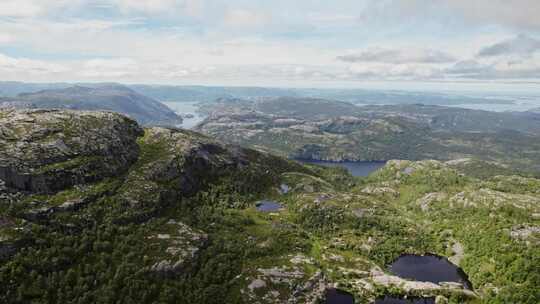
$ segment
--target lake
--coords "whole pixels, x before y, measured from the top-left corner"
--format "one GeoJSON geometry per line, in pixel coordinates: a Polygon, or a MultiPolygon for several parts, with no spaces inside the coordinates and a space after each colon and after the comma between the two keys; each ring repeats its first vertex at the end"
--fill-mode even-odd
{"type": "Polygon", "coordinates": [[[444,282],[456,282],[461,283],[466,289],[472,289],[472,284],[468,279],[467,275],[458,267],[447,260],[446,258],[434,255],[423,255],[425,256],[407,254],[400,257],[390,265],[390,272],[400,277],[420,281],[437,283],[444,282]]]}
{"type": "Polygon", "coordinates": [[[350,162],[352,161],[338,162],[323,161],[313,160],[296,160],[302,163],[320,165],[330,167],[342,167],[346,169],[354,176],[360,177],[364,177],[381,168],[387,163],[383,161],[368,161],[350,162]]]}
{"type": "Polygon", "coordinates": [[[280,203],[274,201],[266,200],[262,200],[258,202],[257,201],[256,206],[257,210],[263,212],[272,212],[279,211],[282,207],[280,203]]]}
{"type": "Polygon", "coordinates": [[[354,297],[349,293],[339,289],[331,288],[326,290],[325,301],[326,304],[354,304],[354,297]]]}
{"type": "Polygon", "coordinates": [[[199,102],[177,102],[171,101],[169,102],[161,102],[183,118],[183,123],[177,126],[186,129],[191,129],[204,120],[207,117],[197,112],[199,108],[199,102]],[[187,118],[183,117],[187,114],[192,114],[194,118],[187,118]]]}

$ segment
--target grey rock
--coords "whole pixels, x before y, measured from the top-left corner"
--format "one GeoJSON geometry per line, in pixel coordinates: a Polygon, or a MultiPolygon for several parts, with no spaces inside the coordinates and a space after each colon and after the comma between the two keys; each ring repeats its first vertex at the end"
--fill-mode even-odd
{"type": "Polygon", "coordinates": [[[37,193],[53,193],[77,184],[98,181],[105,177],[115,176],[122,173],[137,159],[139,150],[136,139],[144,133],[135,121],[118,114],[103,112],[84,112],[53,110],[0,110],[0,180],[4,181],[4,186],[19,191],[37,193]]]}
{"type": "Polygon", "coordinates": [[[206,245],[208,240],[208,236],[202,232],[194,229],[183,223],[171,220],[163,227],[168,231],[175,231],[171,233],[159,233],[153,234],[147,237],[147,241],[156,243],[165,242],[167,245],[166,250],[158,255],[163,258],[154,262],[149,270],[153,273],[163,275],[180,274],[188,265],[195,263],[200,252],[206,245]]]}

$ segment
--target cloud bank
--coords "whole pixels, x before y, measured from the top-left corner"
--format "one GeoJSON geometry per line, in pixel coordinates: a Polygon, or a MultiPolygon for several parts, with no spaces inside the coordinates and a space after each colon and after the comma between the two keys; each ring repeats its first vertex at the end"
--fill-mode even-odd
{"type": "Polygon", "coordinates": [[[515,80],[540,81],[540,18],[536,15],[540,8],[540,1],[522,0],[509,1],[491,0],[403,0],[399,1],[341,0],[339,6],[328,2],[300,1],[184,0],[2,0],[0,4],[0,70],[3,80],[42,81],[113,81],[157,83],[211,83],[231,82],[248,86],[252,82],[304,84],[316,81],[393,81],[397,80],[424,81],[511,81],[515,80]]]}

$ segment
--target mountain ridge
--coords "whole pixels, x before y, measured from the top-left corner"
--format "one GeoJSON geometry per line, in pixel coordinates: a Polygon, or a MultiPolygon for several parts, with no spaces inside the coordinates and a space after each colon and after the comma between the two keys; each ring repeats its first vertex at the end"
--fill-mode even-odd
{"type": "Polygon", "coordinates": [[[180,125],[183,119],[161,103],[138,93],[126,86],[114,84],[101,84],[93,87],[77,85],[65,88],[48,89],[30,93],[21,93],[15,97],[11,98],[4,98],[0,101],[0,105],[4,107],[29,108],[43,108],[47,109],[56,108],[64,108],[80,110],[105,110],[117,112],[127,115],[137,120],[144,125],[156,124],[171,125],[180,125]]]}

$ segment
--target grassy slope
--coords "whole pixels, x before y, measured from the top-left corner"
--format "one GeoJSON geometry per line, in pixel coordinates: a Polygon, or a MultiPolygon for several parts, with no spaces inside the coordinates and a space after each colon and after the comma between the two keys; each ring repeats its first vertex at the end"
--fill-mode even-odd
{"type": "MultiPolygon", "coordinates": [[[[403,167],[389,165],[367,179],[354,179],[339,169],[288,167],[292,172],[276,175],[270,183],[250,184],[253,176],[226,175],[213,182],[209,187],[160,210],[150,220],[137,224],[119,224],[114,220],[126,212],[126,207],[118,202],[114,194],[125,188],[144,186],[128,183],[127,175],[93,184],[83,190],[75,188],[54,195],[29,198],[21,205],[1,206],[2,216],[17,218],[35,199],[55,206],[70,198],[93,196],[95,201],[79,211],[56,214],[45,223],[19,224],[25,227],[20,238],[33,239],[34,243],[0,266],[0,301],[7,303],[47,303],[75,301],[79,303],[228,303],[253,302],[247,286],[260,275],[259,270],[275,267],[299,270],[302,274],[290,283],[271,283],[266,277],[267,285],[254,291],[256,301],[282,303],[292,292],[295,284],[302,284],[318,270],[322,270],[329,280],[354,293],[361,304],[384,292],[403,293],[399,287],[368,290],[353,282],[358,279],[369,279],[369,274],[350,271],[368,271],[377,266],[382,268],[402,253],[435,253],[446,256],[452,256],[451,245],[456,241],[464,246],[464,258],[460,264],[468,274],[480,297],[476,302],[497,303],[537,303],[540,299],[537,287],[539,283],[540,250],[534,234],[528,243],[510,238],[509,230],[520,224],[540,225],[539,220],[531,215],[540,211],[534,202],[540,195],[536,190],[537,180],[500,177],[482,180],[464,176],[444,165],[436,163],[407,164],[403,167]],[[146,237],[162,231],[169,218],[179,220],[208,234],[210,241],[196,262],[188,267],[180,274],[168,277],[150,275],[144,269],[155,262],[155,249],[146,237]],[[265,214],[254,211],[254,202],[262,197],[280,200],[287,208],[276,214],[265,214]],[[425,213],[416,202],[427,193],[443,192],[448,195],[439,202],[433,202],[425,213]],[[509,196],[500,201],[484,193],[479,189],[491,189],[504,192],[509,196]],[[367,194],[364,190],[370,186],[394,189],[395,193],[367,194]],[[293,191],[281,196],[276,189],[281,181],[290,185],[293,191]],[[310,263],[293,264],[290,258],[299,255],[312,259],[310,263]],[[248,185],[246,192],[229,186],[239,181],[248,185]],[[470,205],[453,198],[463,192],[470,205]],[[317,204],[313,201],[323,194],[328,196],[327,200],[317,204]],[[404,175],[405,167],[413,167],[413,173],[404,175]],[[279,291],[277,298],[267,297],[273,291],[279,291]],[[357,210],[362,210],[362,217],[355,215],[357,210]],[[515,183],[516,187],[503,187],[515,183]]],[[[167,155],[161,145],[145,145],[145,138],[140,141],[142,156],[132,169],[131,173],[167,155]]],[[[464,300],[454,295],[451,300],[456,302],[464,300]]]]}

